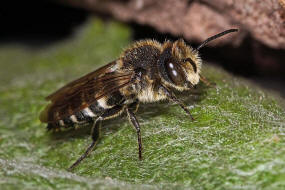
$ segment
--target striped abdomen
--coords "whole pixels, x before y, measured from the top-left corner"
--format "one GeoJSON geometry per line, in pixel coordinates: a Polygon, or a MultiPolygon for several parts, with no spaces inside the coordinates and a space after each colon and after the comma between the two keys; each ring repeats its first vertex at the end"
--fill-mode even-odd
{"type": "Polygon", "coordinates": [[[70,110],[54,109],[53,108],[51,104],[51,108],[47,110],[47,116],[49,121],[47,122],[48,124],[48,129],[54,129],[64,127],[64,128],[73,127],[76,125],[81,125],[92,122],[95,118],[100,116],[105,112],[110,109],[119,104],[123,104],[124,100],[123,96],[118,92],[116,92],[111,95],[97,100],[88,106],[83,109],[73,113],[74,114],[67,114],[67,116],[62,117],[59,119],[55,119],[58,114],[63,112],[68,113],[70,113],[70,110]]]}
{"type": "Polygon", "coordinates": [[[66,128],[70,127],[74,127],[76,125],[81,125],[92,122],[94,119],[95,118],[101,115],[105,109],[105,108],[96,101],[96,102],[87,107],[82,110],[75,113],[57,121],[53,122],[49,122],[47,128],[49,129],[53,129],[62,127],[66,128]]]}

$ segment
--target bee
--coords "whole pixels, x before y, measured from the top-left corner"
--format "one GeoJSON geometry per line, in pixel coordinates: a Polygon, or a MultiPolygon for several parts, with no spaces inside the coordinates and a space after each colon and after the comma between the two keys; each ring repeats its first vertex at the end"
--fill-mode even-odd
{"type": "Polygon", "coordinates": [[[183,91],[192,89],[198,84],[199,80],[203,81],[207,84],[207,80],[200,75],[202,62],[198,51],[209,42],[215,39],[232,32],[237,32],[237,29],[230,29],[215,35],[207,39],[195,49],[185,43],[183,39],[172,42],[167,40],[162,44],[154,40],[144,40],[136,42],[124,51],[118,59],[72,82],[71,82],[45,98],[52,102],[42,112],[40,116],[40,121],[47,124],[47,129],[56,131],[62,128],[73,128],[81,125],[92,124],[91,133],[91,137],[92,141],[85,151],[68,169],[71,170],[87,157],[94,148],[99,140],[102,121],[114,118],[125,112],[130,122],[134,128],[137,134],[138,148],[138,156],[141,161],[142,157],[142,147],[141,128],[135,114],[138,109],[140,103],[147,103],[156,102],[162,100],[169,100],[179,105],[193,121],[191,113],[183,103],[177,98],[173,92],[174,90],[183,91]]]}

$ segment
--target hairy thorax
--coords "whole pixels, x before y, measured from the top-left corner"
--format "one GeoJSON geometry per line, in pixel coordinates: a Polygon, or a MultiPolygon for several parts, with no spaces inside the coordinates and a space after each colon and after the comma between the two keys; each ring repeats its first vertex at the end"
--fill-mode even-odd
{"type": "Polygon", "coordinates": [[[149,86],[141,90],[138,94],[138,98],[140,102],[148,103],[149,102],[154,102],[166,99],[166,96],[162,94],[158,91],[155,91],[153,88],[153,86],[149,86]]]}
{"type": "Polygon", "coordinates": [[[138,98],[140,102],[142,102],[146,103],[159,101],[165,99],[166,99],[166,97],[161,91],[159,87],[160,83],[157,80],[159,79],[150,79],[147,74],[141,78],[140,84],[136,85],[138,86],[137,91],[137,98],[138,98]]]}

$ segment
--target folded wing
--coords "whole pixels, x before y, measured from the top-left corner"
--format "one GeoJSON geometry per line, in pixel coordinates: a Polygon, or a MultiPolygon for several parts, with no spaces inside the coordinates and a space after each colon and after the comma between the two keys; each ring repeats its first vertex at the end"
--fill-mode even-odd
{"type": "Polygon", "coordinates": [[[66,117],[74,114],[83,109],[87,107],[97,100],[111,94],[128,85],[132,82],[133,71],[124,72],[114,69],[118,63],[114,61],[102,67],[97,70],[86,75],[68,84],[46,98],[52,102],[47,107],[41,114],[40,119],[43,122],[52,122],[60,120],[66,117]]]}

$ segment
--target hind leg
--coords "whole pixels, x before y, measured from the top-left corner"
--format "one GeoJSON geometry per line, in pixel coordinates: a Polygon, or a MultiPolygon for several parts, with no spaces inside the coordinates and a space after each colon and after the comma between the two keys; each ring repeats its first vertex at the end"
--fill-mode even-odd
{"type": "Polygon", "coordinates": [[[124,109],[124,107],[122,106],[116,106],[112,108],[107,110],[99,117],[95,120],[91,130],[91,134],[92,142],[88,147],[84,153],[84,154],[81,155],[68,169],[68,170],[72,170],[75,167],[83,160],[87,157],[94,148],[98,142],[100,137],[102,121],[108,119],[113,118],[119,115],[124,109]]]}

